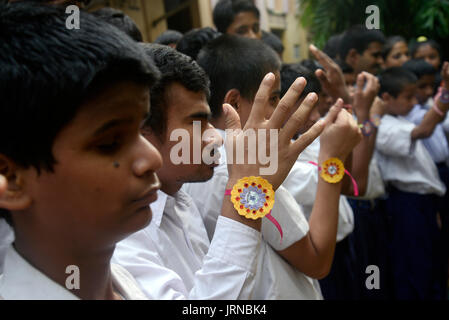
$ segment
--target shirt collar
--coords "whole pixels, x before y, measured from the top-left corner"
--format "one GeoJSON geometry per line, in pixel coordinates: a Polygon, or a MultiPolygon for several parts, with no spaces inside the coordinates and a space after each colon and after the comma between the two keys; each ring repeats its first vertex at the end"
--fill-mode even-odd
{"type": "Polygon", "coordinates": [[[48,300],[80,300],[77,296],[73,294],[67,289],[49,278],[26,261],[11,245],[8,250],[5,260],[4,268],[4,272],[0,279],[0,297],[5,299],[32,300],[39,300],[43,299],[48,300]]]}
{"type": "Polygon", "coordinates": [[[151,223],[154,224],[159,228],[161,223],[162,218],[165,208],[168,196],[168,195],[163,192],[159,190],[158,189],[157,196],[158,194],[158,199],[154,202],[150,204],[150,205],[152,212],[152,219],[151,223]]]}

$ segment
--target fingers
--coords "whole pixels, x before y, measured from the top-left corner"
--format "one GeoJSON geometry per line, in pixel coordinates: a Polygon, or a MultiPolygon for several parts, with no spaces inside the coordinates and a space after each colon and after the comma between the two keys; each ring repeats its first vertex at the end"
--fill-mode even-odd
{"type": "Polygon", "coordinates": [[[338,99],[337,101],[330,109],[324,120],[326,125],[326,126],[331,124],[334,123],[337,118],[338,115],[342,109],[344,103],[342,99],[338,99]]]}
{"type": "Polygon", "coordinates": [[[7,187],[7,182],[6,178],[2,175],[0,175],[0,197],[3,194],[7,187]]]}
{"type": "Polygon", "coordinates": [[[365,84],[365,76],[363,72],[357,76],[356,85],[356,92],[357,94],[361,94],[363,91],[365,84]]]}
{"type": "Polygon", "coordinates": [[[330,84],[328,79],[324,71],[320,69],[317,69],[315,73],[316,76],[319,80],[321,84],[324,88],[327,88],[330,84]]]}
{"type": "Polygon", "coordinates": [[[309,48],[311,52],[323,67],[326,69],[334,67],[334,63],[335,64],[329,56],[320,50],[315,46],[313,44],[309,46],[309,48]]]}
{"type": "Polygon", "coordinates": [[[305,133],[300,136],[293,144],[293,149],[295,153],[299,156],[300,153],[306,148],[316,139],[320,136],[323,131],[325,127],[325,122],[324,120],[320,120],[314,125],[305,133]]]}
{"type": "Polygon", "coordinates": [[[285,122],[286,122],[298,101],[307,83],[304,78],[299,78],[295,80],[295,81],[281,100],[276,108],[273,113],[269,121],[269,127],[277,129],[281,128],[285,122]]]}
{"type": "Polygon", "coordinates": [[[237,130],[241,129],[241,124],[239,116],[235,109],[230,105],[228,104],[224,104],[223,107],[223,111],[225,115],[225,128],[228,129],[237,130]]]}
{"type": "Polygon", "coordinates": [[[271,91],[275,81],[275,75],[272,73],[268,73],[264,78],[256,94],[252,108],[251,112],[248,119],[247,124],[259,123],[265,120],[265,107],[268,102],[271,91]]]}
{"type": "Polygon", "coordinates": [[[304,100],[303,102],[296,112],[289,118],[282,131],[281,130],[282,139],[288,139],[289,142],[302,126],[306,123],[309,118],[310,114],[318,100],[318,96],[314,93],[310,93],[304,100]]]}

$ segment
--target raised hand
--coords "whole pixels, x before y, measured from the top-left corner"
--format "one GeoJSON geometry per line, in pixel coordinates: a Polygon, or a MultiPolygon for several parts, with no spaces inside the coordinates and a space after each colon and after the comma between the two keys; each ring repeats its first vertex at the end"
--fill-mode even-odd
{"type": "Polygon", "coordinates": [[[354,94],[353,101],[353,107],[357,117],[363,117],[369,118],[370,110],[379,91],[380,87],[379,80],[375,76],[367,72],[363,72],[358,75],[357,80],[357,87],[354,94]]]}
{"type": "Polygon", "coordinates": [[[7,186],[7,182],[6,178],[2,175],[0,175],[0,196],[2,196],[2,195],[6,190],[7,186]]]}
{"type": "MultiPolygon", "coordinates": [[[[313,108],[318,98],[315,93],[309,94],[299,108],[289,117],[306,84],[306,80],[302,77],[296,80],[282,99],[273,113],[270,119],[265,119],[264,110],[269,101],[269,94],[275,79],[274,74],[268,74],[264,79],[256,95],[249,119],[242,131],[238,115],[230,105],[225,105],[226,125],[226,151],[232,158],[228,158],[229,186],[241,178],[247,176],[261,176],[270,182],[275,190],[281,185],[301,152],[314,140],[318,137],[324,128],[324,121],[319,121],[296,141],[291,141],[298,129],[306,123],[313,108]],[[237,164],[234,158],[236,146],[243,143],[245,147],[245,153],[248,153],[247,137],[253,129],[255,131],[257,148],[266,147],[266,154],[277,154],[277,168],[271,174],[264,174],[262,169],[267,165],[262,163],[258,156],[255,164],[249,164],[247,160],[242,164],[237,164]],[[264,139],[257,133],[264,129],[267,133],[264,139]]],[[[246,154],[246,159],[250,156],[246,154]]]]}
{"type": "Polygon", "coordinates": [[[340,98],[335,105],[331,108],[327,117],[326,118],[326,126],[320,137],[320,151],[319,162],[321,163],[330,158],[337,157],[343,162],[345,161],[355,147],[362,140],[362,134],[360,129],[353,117],[346,110],[342,109],[343,102],[340,98]]]}
{"type": "Polygon", "coordinates": [[[323,88],[335,101],[339,98],[342,98],[347,105],[353,103],[346,85],[343,73],[341,69],[330,57],[320,50],[313,45],[310,45],[309,49],[318,62],[320,63],[324,70],[317,70],[315,73],[321,84],[323,88]]]}
{"type": "Polygon", "coordinates": [[[443,65],[441,75],[443,79],[444,82],[443,87],[444,85],[446,89],[449,90],[449,62],[445,61],[443,65]]]}

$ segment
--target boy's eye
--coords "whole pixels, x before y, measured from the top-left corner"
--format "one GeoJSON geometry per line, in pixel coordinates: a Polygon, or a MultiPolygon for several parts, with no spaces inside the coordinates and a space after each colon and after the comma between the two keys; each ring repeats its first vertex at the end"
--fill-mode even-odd
{"type": "Polygon", "coordinates": [[[96,147],[101,153],[108,154],[116,152],[120,147],[120,143],[118,139],[113,139],[115,140],[99,143],[96,147]]]}

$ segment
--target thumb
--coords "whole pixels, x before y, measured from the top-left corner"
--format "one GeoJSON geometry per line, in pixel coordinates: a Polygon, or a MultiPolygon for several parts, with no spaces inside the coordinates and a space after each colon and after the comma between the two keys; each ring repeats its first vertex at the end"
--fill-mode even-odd
{"type": "Polygon", "coordinates": [[[338,114],[339,114],[343,107],[343,101],[340,97],[335,104],[331,107],[328,113],[325,118],[325,122],[327,126],[328,125],[334,123],[337,118],[338,114]]]}
{"type": "Polygon", "coordinates": [[[364,89],[365,81],[365,75],[362,73],[361,73],[357,76],[356,85],[357,89],[357,93],[362,93],[364,89]]]}
{"type": "Polygon", "coordinates": [[[241,129],[241,124],[239,116],[235,109],[230,105],[229,104],[225,104],[223,105],[223,109],[225,116],[225,129],[228,129],[237,130],[241,129]]]}

